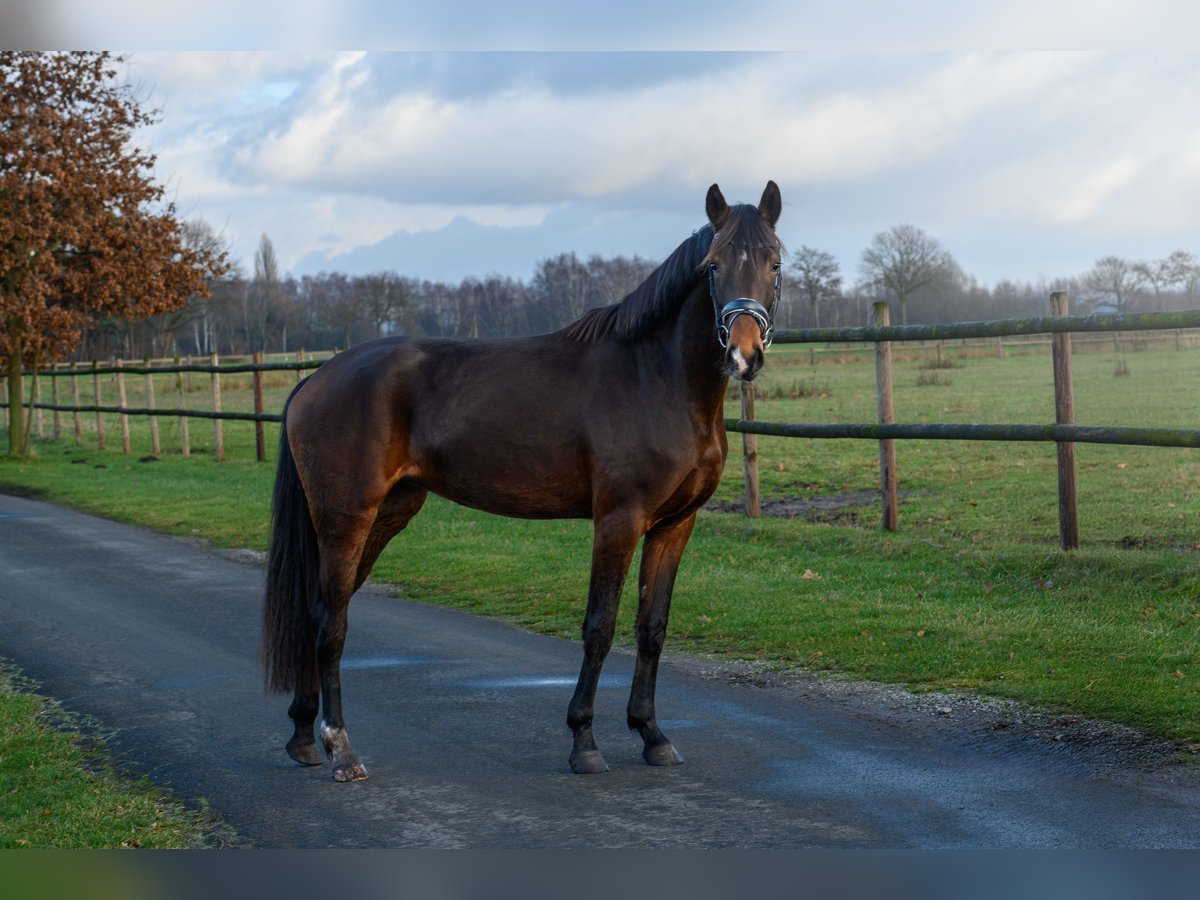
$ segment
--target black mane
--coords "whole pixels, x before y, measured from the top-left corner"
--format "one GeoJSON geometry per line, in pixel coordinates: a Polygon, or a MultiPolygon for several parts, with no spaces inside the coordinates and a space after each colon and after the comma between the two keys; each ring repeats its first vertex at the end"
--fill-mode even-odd
{"type": "Polygon", "coordinates": [[[612,336],[622,339],[634,339],[672,312],[693,287],[712,243],[713,230],[711,225],[705,225],[690,236],[640,285],[617,303],[589,310],[564,330],[569,337],[588,343],[612,336]]]}
{"type": "Polygon", "coordinates": [[[625,340],[636,339],[676,310],[701,276],[705,263],[721,249],[733,242],[752,246],[768,242],[779,243],[773,232],[754,206],[742,204],[731,208],[720,232],[715,234],[711,224],[706,224],[687,239],[638,287],[617,303],[589,310],[564,330],[567,336],[589,344],[610,336],[625,340]]]}

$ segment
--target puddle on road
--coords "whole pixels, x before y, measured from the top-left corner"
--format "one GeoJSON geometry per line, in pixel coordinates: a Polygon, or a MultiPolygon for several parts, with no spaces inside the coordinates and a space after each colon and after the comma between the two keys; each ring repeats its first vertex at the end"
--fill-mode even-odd
{"type": "MultiPolygon", "coordinates": [[[[574,688],[578,677],[572,676],[530,676],[471,679],[460,683],[466,687],[485,690],[490,689],[518,689],[522,688],[567,687],[574,688]]],[[[602,674],[599,681],[599,687],[604,689],[628,687],[628,677],[602,674]]]]}
{"type": "Polygon", "coordinates": [[[359,670],[404,667],[427,664],[432,661],[426,658],[411,656],[380,656],[376,657],[343,658],[340,664],[341,670],[359,670]]]}

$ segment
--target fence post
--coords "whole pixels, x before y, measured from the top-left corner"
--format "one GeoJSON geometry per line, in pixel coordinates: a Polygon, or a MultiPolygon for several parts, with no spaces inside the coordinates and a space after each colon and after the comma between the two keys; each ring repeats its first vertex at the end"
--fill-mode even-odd
{"type": "MultiPolygon", "coordinates": [[[[744,503],[746,514],[753,519],[761,516],[761,507],[757,447],[757,434],[742,432],[745,494],[744,503]]],[[[755,399],[753,382],[739,381],[741,419],[751,422],[755,417],[755,399]]]]}
{"type": "MultiPolygon", "coordinates": [[[[181,414],[179,418],[179,431],[181,454],[185,458],[190,457],[190,446],[187,417],[181,414]]],[[[176,383],[179,406],[180,411],[186,409],[185,384],[183,371],[176,371],[176,383]]],[[[176,356],[174,361],[177,369],[180,365],[180,358],[176,356]]]]}
{"type": "Polygon", "coordinates": [[[80,406],[80,401],[77,365],[77,361],[71,361],[71,377],[72,403],[75,408],[73,412],[73,422],[75,437],[75,442],[77,446],[82,445],[82,430],[80,406]]]}
{"type": "Polygon", "coordinates": [[[303,379],[303,364],[305,360],[305,352],[304,348],[300,348],[297,352],[297,360],[296,379],[297,383],[303,379]]]}
{"type": "Polygon", "coordinates": [[[120,424],[122,436],[122,445],[123,453],[127,454],[131,452],[129,417],[125,411],[127,404],[124,375],[122,371],[123,365],[123,359],[117,359],[115,362],[117,369],[118,405],[121,409],[120,418],[120,424]]]}
{"type": "MultiPolygon", "coordinates": [[[[893,439],[880,440],[880,472],[882,503],[882,526],[885,530],[894,531],[898,529],[898,510],[895,444],[893,439]]],[[[890,341],[877,341],[875,345],[875,355],[877,390],[877,419],[879,424],[890,424],[894,422],[890,341]]],[[[878,302],[873,305],[875,326],[886,327],[890,324],[889,308],[887,302],[878,302]]]]}
{"type": "MultiPolygon", "coordinates": [[[[145,375],[145,388],[147,408],[151,411],[149,418],[150,424],[152,454],[157,457],[161,454],[161,450],[158,418],[154,411],[156,407],[156,403],[153,376],[151,372],[147,371],[145,375]]],[[[150,360],[146,358],[145,363],[147,370],[150,366],[150,360]]]]}
{"type": "Polygon", "coordinates": [[[33,372],[31,376],[31,389],[29,394],[30,416],[36,418],[36,434],[39,439],[44,438],[43,410],[35,405],[41,403],[40,380],[40,372],[37,366],[38,361],[35,357],[33,372]]]}
{"type": "MultiPolygon", "coordinates": [[[[1061,441],[1057,443],[1060,543],[1063,550],[1077,549],[1079,545],[1076,486],[1075,446],[1073,442],[1061,441]]],[[[1071,364],[1071,336],[1067,331],[1053,334],[1052,341],[1052,355],[1055,395],[1056,424],[1074,424],[1071,364]]],[[[1066,292],[1052,292],[1051,297],[1052,314],[1056,316],[1068,316],[1068,296],[1066,292]]]]}
{"type": "MultiPolygon", "coordinates": [[[[261,368],[256,368],[254,372],[254,406],[256,414],[262,415],[264,411],[263,388],[264,373],[261,368]]],[[[266,459],[264,429],[264,423],[260,420],[256,420],[255,425],[257,461],[265,463],[266,459]]],[[[264,358],[263,353],[259,351],[254,354],[254,361],[256,366],[262,366],[264,358]]]]}
{"type": "Polygon", "coordinates": [[[98,438],[98,450],[106,450],[103,416],[99,409],[102,404],[100,378],[98,371],[98,361],[93,360],[92,364],[93,372],[93,378],[94,400],[97,408],[96,415],[98,438]]]}
{"type": "MultiPolygon", "coordinates": [[[[213,411],[219,415],[222,411],[221,406],[220,377],[219,372],[219,356],[215,353],[211,355],[212,375],[213,411]]],[[[220,418],[214,418],[215,451],[216,459],[219,463],[224,461],[223,423],[220,418]]]]}
{"type": "MultiPolygon", "coordinates": [[[[52,364],[51,368],[52,376],[51,374],[52,403],[55,407],[60,405],[60,398],[59,379],[57,375],[58,364],[52,364]]],[[[56,409],[53,412],[53,436],[55,440],[60,440],[62,436],[62,419],[60,410],[56,409]]]]}

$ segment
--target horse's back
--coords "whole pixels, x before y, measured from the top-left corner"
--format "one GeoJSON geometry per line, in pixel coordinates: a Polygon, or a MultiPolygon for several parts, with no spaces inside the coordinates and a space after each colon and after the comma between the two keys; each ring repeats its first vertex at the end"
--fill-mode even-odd
{"type": "Polygon", "coordinates": [[[591,379],[577,354],[556,335],[507,341],[387,337],[340,353],[316,371],[295,395],[289,407],[289,434],[297,459],[320,457],[329,472],[321,478],[357,477],[371,495],[404,480],[466,505],[518,517],[588,517],[591,513],[591,492],[587,473],[586,422],[591,379]]]}

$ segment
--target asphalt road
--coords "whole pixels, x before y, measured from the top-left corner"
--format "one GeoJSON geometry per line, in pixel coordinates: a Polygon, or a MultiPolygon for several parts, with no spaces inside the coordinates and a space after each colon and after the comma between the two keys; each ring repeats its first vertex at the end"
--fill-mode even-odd
{"type": "Polygon", "coordinates": [[[659,720],[687,760],[683,766],[657,770],[640,762],[640,742],[622,724],[632,658],[614,650],[598,695],[596,736],[613,771],[601,776],[573,776],[566,766],[571,737],[563,721],[581,656],[578,644],[363,590],[352,603],[342,686],[350,735],[372,776],[362,784],[335,784],[327,767],[299,768],[285,756],[287,697],[263,697],[258,657],[260,566],[252,557],[221,552],[22,498],[0,495],[0,653],[41,683],[43,691],[115,732],[110,744],[123,761],[187,799],[203,799],[251,845],[274,847],[1200,847],[1200,782],[1193,767],[1167,764],[1168,749],[1125,732],[1022,715],[1006,707],[814,680],[782,680],[737,667],[669,656],[669,641],[659,685],[659,720]]]}

